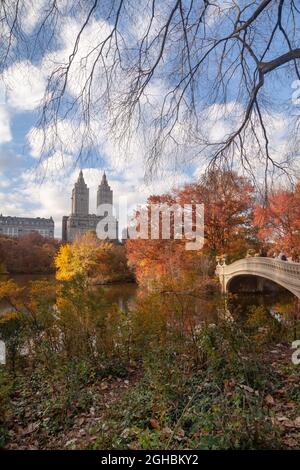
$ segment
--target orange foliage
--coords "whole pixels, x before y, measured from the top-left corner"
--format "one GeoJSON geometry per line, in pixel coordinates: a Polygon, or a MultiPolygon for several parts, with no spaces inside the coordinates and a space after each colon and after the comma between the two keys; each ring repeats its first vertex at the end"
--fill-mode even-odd
{"type": "Polygon", "coordinates": [[[288,254],[300,254],[300,183],[298,183],[294,190],[280,190],[275,192],[269,197],[267,206],[257,205],[254,212],[255,217],[254,222],[258,229],[258,238],[267,244],[270,244],[278,250],[284,250],[288,254]]]}
{"type": "Polygon", "coordinates": [[[241,257],[246,253],[247,248],[253,247],[254,239],[254,235],[251,225],[253,214],[254,197],[253,188],[247,179],[229,171],[223,172],[216,170],[204,175],[198,183],[186,185],[184,189],[178,193],[180,204],[188,204],[192,202],[204,204],[205,222],[204,232],[205,234],[205,251],[214,256],[225,253],[230,256],[241,257]]]}
{"type": "MultiPolygon", "coordinates": [[[[148,204],[155,203],[164,203],[169,205],[178,204],[199,204],[204,203],[205,209],[205,246],[203,250],[195,251],[186,251],[185,246],[185,240],[163,240],[160,232],[158,240],[128,240],[126,244],[127,254],[130,265],[135,268],[137,278],[140,283],[163,286],[176,284],[197,286],[197,278],[201,284],[213,271],[212,256],[223,253],[239,255],[243,256],[254,243],[254,236],[250,225],[252,218],[253,196],[253,189],[247,180],[231,172],[212,171],[201,179],[199,183],[186,185],[182,190],[175,190],[170,194],[159,196],[151,196],[148,200],[148,204]]],[[[171,217],[171,235],[173,221],[171,217]]]]}
{"type": "Polygon", "coordinates": [[[58,249],[60,244],[57,240],[44,238],[36,232],[19,238],[11,238],[3,236],[0,237],[0,264],[2,272],[8,271],[10,273],[45,273],[54,272],[54,257],[58,249]]]}

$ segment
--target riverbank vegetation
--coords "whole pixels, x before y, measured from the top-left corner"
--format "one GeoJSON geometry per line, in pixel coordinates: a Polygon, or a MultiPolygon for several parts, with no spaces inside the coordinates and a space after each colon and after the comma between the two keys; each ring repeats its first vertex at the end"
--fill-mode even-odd
{"type": "MultiPolygon", "coordinates": [[[[0,284],[0,301],[7,305],[0,318],[0,334],[7,347],[7,364],[0,367],[0,446],[9,449],[107,449],[247,449],[300,448],[300,397],[299,390],[300,368],[292,362],[291,342],[299,337],[300,326],[297,302],[281,303],[276,310],[276,318],[264,305],[242,304],[234,296],[225,302],[219,293],[218,281],[214,276],[216,255],[226,255],[230,261],[246,255],[248,250],[284,248],[288,255],[298,249],[297,224],[295,219],[292,234],[283,215],[272,209],[263,220],[250,182],[233,173],[210,173],[198,182],[162,196],[152,196],[148,202],[175,203],[206,203],[205,246],[199,251],[185,251],[185,240],[127,240],[126,247],[100,241],[90,232],[71,244],[61,245],[55,257],[56,280],[35,281],[22,288],[12,280],[2,280],[0,284]],[[139,285],[136,297],[125,310],[106,299],[103,288],[97,284],[132,278],[133,271],[139,285]],[[286,244],[282,248],[280,236],[271,239],[271,224],[279,224],[286,244]]],[[[299,206],[290,204],[287,217],[296,218],[299,206]]],[[[281,193],[273,196],[272,208],[284,198],[281,193]]],[[[296,197],[298,187],[287,197],[296,197]]]]}
{"type": "Polygon", "coordinates": [[[89,232],[79,237],[71,244],[66,244],[62,245],[55,259],[56,273],[56,279],[66,281],[83,274],[92,284],[105,284],[113,282],[119,282],[134,281],[134,277],[133,272],[128,268],[126,255],[124,247],[119,244],[112,243],[107,241],[100,241],[94,232],[89,232]]]}
{"type": "Polygon", "coordinates": [[[127,265],[127,260],[124,246],[117,244],[99,240],[94,232],[91,231],[79,237],[72,243],[62,243],[54,239],[46,239],[37,233],[35,233],[17,238],[6,237],[0,236],[0,274],[55,274],[58,280],[68,280],[77,275],[82,274],[89,278],[92,284],[105,284],[113,282],[125,282],[134,280],[134,275],[127,265]]]}
{"type": "Polygon", "coordinates": [[[0,274],[10,273],[11,274],[34,274],[39,273],[48,274],[55,273],[54,258],[60,245],[60,241],[48,238],[45,238],[37,233],[32,233],[19,238],[15,238],[4,236],[0,236],[0,274]]]}
{"type": "Polygon", "coordinates": [[[1,418],[1,445],[7,448],[27,448],[158,449],[205,448],[214,449],[233,448],[240,449],[297,447],[299,443],[299,430],[300,402],[299,389],[300,369],[291,363],[291,329],[271,318],[263,307],[249,309],[245,314],[236,316],[234,321],[228,319],[221,301],[216,301],[212,309],[215,313],[214,319],[208,318],[205,303],[208,294],[199,293],[203,311],[194,312],[190,296],[153,293],[139,296],[126,315],[115,306],[106,306],[102,290],[92,288],[83,276],[77,276],[71,280],[58,283],[46,281],[33,282],[26,294],[11,281],[1,284],[0,297],[10,303],[12,309],[0,318],[1,334],[7,345],[7,366],[1,368],[0,400],[1,418]]]}

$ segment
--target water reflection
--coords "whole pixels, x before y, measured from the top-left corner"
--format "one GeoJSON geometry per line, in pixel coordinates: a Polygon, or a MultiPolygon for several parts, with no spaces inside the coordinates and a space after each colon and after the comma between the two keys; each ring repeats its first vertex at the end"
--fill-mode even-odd
{"type": "Polygon", "coordinates": [[[276,293],[256,293],[248,294],[244,293],[234,294],[230,294],[228,300],[228,308],[233,315],[247,315],[254,306],[262,306],[275,318],[279,321],[294,314],[298,307],[298,299],[292,294],[287,291],[281,291],[276,293]]]}
{"type": "MultiPolygon", "coordinates": [[[[102,286],[96,286],[93,288],[97,289],[102,290],[104,295],[104,300],[108,307],[109,306],[115,304],[123,311],[127,313],[131,301],[135,298],[137,290],[136,284],[132,283],[121,283],[119,284],[114,284],[102,286]]],[[[28,286],[31,281],[50,280],[54,280],[56,276],[52,275],[40,275],[15,275],[14,276],[2,275],[0,277],[0,283],[8,279],[13,279],[20,287],[24,287],[28,286]]],[[[11,307],[3,301],[0,301],[0,313],[4,313],[7,311],[11,310],[11,307]]]]}
{"type": "Polygon", "coordinates": [[[135,298],[137,293],[137,285],[133,283],[121,283],[119,284],[113,284],[99,287],[95,287],[103,290],[104,294],[104,298],[107,304],[110,305],[117,304],[118,306],[123,312],[128,313],[128,309],[132,302],[135,298]]]}
{"type": "MultiPolygon", "coordinates": [[[[284,292],[280,292],[269,294],[260,294],[262,293],[248,294],[242,293],[229,295],[226,305],[229,311],[233,316],[240,315],[247,315],[253,306],[264,306],[274,316],[279,315],[278,318],[286,315],[293,314],[297,305],[297,299],[291,294],[286,291],[284,292]]],[[[103,291],[105,302],[107,306],[116,305],[127,314],[129,307],[137,297],[139,292],[137,284],[132,283],[122,283],[93,287],[103,291]]],[[[216,294],[205,299],[199,299],[191,297],[178,299],[176,295],[177,302],[182,305],[182,311],[186,308],[193,310],[195,315],[199,317],[203,321],[215,321],[217,312],[220,305],[220,294],[216,294]]],[[[26,287],[30,281],[54,279],[54,275],[18,275],[12,276],[0,275],[0,283],[10,278],[16,281],[19,286],[26,287]]],[[[0,314],[11,309],[8,305],[0,301],[0,314]]],[[[165,297],[164,301],[168,300],[165,297]]]]}

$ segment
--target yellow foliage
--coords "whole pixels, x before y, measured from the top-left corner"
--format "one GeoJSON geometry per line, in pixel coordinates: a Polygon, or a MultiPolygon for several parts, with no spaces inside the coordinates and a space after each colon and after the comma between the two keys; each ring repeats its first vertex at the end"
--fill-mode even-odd
{"type": "Polygon", "coordinates": [[[18,304],[19,300],[23,293],[24,292],[24,288],[22,288],[17,285],[15,281],[11,280],[7,280],[0,283],[0,300],[8,300],[10,304],[14,306],[15,308],[18,304]]]}
{"type": "Polygon", "coordinates": [[[18,318],[18,316],[17,312],[13,311],[8,311],[1,315],[0,320],[0,324],[4,324],[11,321],[12,320],[14,320],[18,318]]]}
{"type": "Polygon", "coordinates": [[[67,244],[61,246],[57,255],[55,258],[55,267],[57,268],[57,272],[56,276],[58,280],[68,280],[72,278],[74,274],[74,269],[72,265],[72,249],[71,245],[67,244]]]}
{"type": "Polygon", "coordinates": [[[104,282],[114,280],[121,280],[129,277],[130,275],[127,267],[127,263],[124,248],[113,244],[109,242],[100,241],[92,232],[89,232],[76,239],[73,244],[62,245],[55,259],[55,265],[57,269],[56,279],[64,281],[68,281],[79,275],[94,279],[98,279],[100,282],[104,282]]]}

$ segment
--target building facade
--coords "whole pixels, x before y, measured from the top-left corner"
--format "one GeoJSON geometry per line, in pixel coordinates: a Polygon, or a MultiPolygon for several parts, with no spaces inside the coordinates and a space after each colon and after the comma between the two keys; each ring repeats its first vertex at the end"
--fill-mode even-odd
{"type": "MultiPolygon", "coordinates": [[[[79,236],[89,231],[96,231],[98,223],[106,217],[106,215],[89,214],[89,189],[86,184],[81,170],[77,180],[72,191],[71,203],[71,215],[62,217],[62,240],[72,242],[79,236]]],[[[97,196],[97,209],[103,204],[109,204],[113,207],[113,192],[108,184],[106,175],[104,171],[101,182],[98,187],[97,196]]],[[[116,232],[114,237],[106,237],[112,240],[118,240],[118,227],[116,219],[114,217],[116,228],[116,232]]]]}
{"type": "Polygon", "coordinates": [[[27,235],[31,233],[38,233],[43,236],[47,238],[54,238],[54,222],[52,218],[29,218],[25,217],[3,216],[1,213],[0,218],[0,235],[10,236],[15,237],[19,237],[23,235],[27,235]]]}

